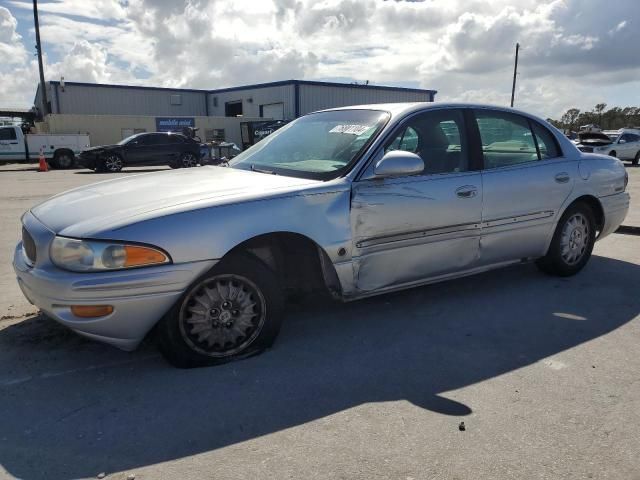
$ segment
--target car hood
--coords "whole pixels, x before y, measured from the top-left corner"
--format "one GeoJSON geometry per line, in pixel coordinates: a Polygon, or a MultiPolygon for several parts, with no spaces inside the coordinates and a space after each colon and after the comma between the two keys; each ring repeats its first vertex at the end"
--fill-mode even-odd
{"type": "Polygon", "coordinates": [[[261,199],[299,191],[309,186],[321,183],[319,181],[267,174],[223,167],[208,166],[196,168],[142,174],[96,183],[59,194],[36,206],[31,211],[44,225],[57,234],[71,237],[86,238],[105,230],[111,231],[144,220],[195,209],[261,199]]]}

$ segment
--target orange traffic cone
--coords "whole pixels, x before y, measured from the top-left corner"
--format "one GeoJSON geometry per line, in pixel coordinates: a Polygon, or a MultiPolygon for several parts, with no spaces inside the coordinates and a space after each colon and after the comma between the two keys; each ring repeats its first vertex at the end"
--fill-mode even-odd
{"type": "Polygon", "coordinates": [[[43,149],[41,146],[39,157],[39,167],[38,171],[41,172],[48,172],[48,165],[44,156],[43,149]]]}

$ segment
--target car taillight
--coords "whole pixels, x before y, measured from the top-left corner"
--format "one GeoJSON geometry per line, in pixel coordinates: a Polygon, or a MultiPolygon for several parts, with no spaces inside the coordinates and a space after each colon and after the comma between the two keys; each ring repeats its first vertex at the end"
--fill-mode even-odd
{"type": "Polygon", "coordinates": [[[32,237],[27,230],[23,226],[22,231],[22,238],[23,248],[26,255],[29,260],[34,264],[36,260],[36,246],[34,241],[32,237]]]}

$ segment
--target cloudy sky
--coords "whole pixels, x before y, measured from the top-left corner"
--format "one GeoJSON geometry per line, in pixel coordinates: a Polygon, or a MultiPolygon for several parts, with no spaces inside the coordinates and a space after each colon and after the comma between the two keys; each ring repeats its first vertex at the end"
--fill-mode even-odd
{"type": "MultiPolygon", "coordinates": [[[[287,79],[312,79],[361,82],[437,89],[439,101],[473,101],[498,104],[509,103],[515,42],[522,44],[515,106],[546,116],[557,117],[570,106],[587,109],[600,102],[621,106],[640,105],[640,17],[637,0],[429,0],[423,1],[335,0],[39,0],[39,5],[46,78],[76,81],[165,86],[206,89],[287,79]]],[[[31,0],[0,0],[0,106],[31,106],[38,78],[31,0]]]]}

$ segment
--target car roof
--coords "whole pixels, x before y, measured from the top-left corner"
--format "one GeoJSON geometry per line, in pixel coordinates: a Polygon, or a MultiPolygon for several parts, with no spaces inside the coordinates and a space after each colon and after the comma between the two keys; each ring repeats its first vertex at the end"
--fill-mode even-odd
{"type": "Polygon", "coordinates": [[[414,112],[432,109],[455,108],[466,108],[489,109],[513,113],[522,115],[542,121],[544,120],[536,116],[526,112],[512,108],[498,105],[473,103],[451,102],[409,102],[405,103],[391,103],[371,104],[347,106],[321,110],[322,111],[359,110],[376,110],[389,112],[393,117],[404,116],[414,112]]]}

